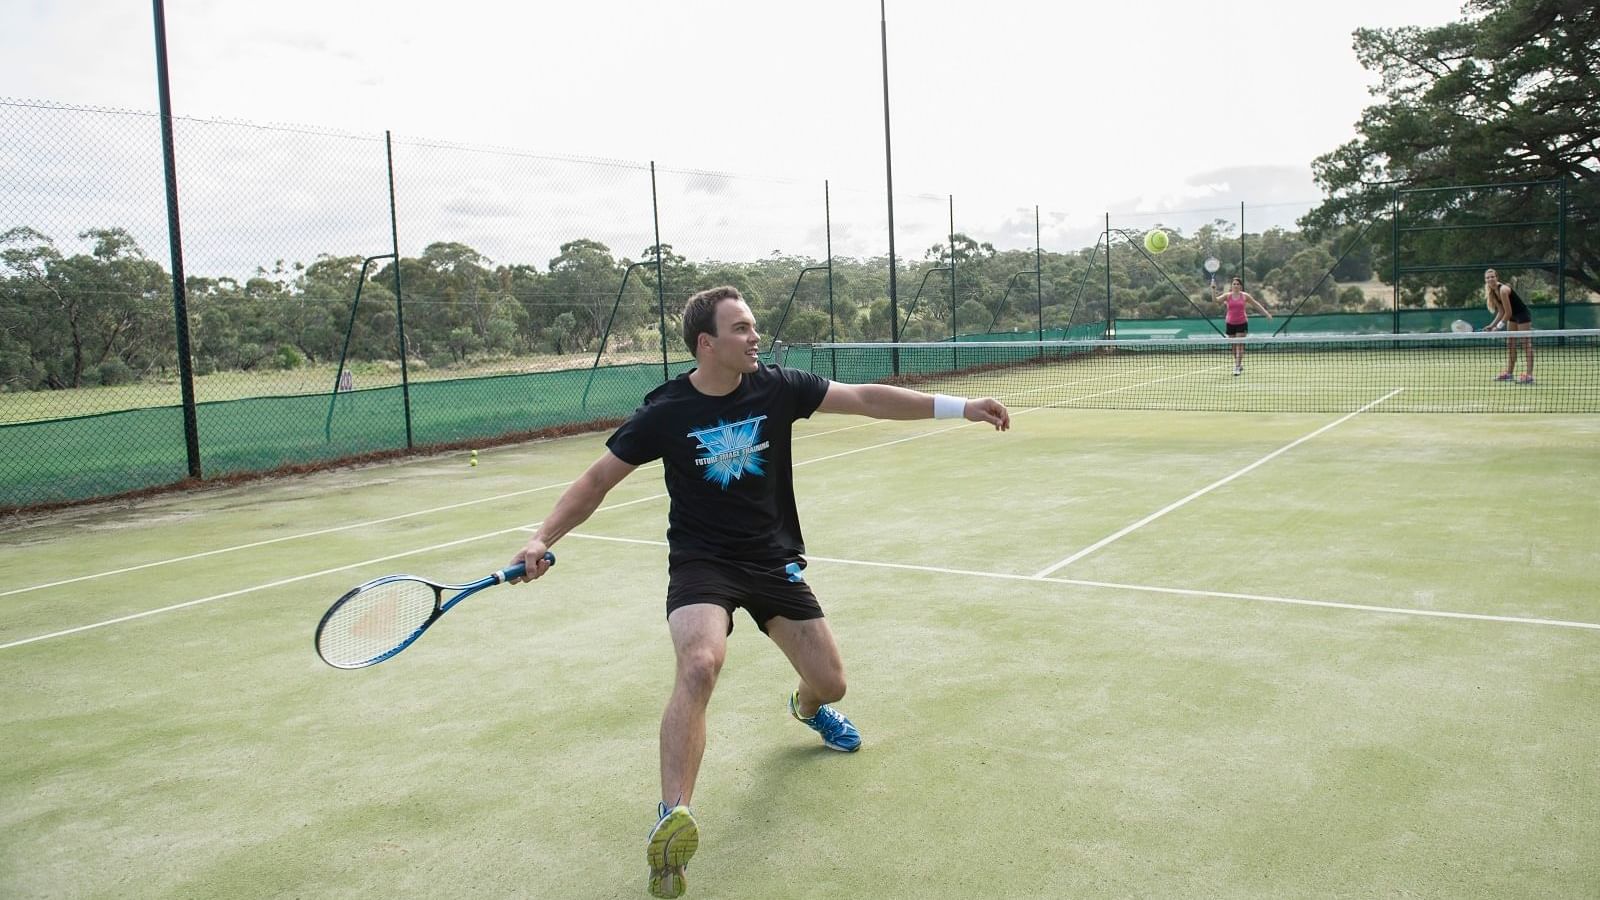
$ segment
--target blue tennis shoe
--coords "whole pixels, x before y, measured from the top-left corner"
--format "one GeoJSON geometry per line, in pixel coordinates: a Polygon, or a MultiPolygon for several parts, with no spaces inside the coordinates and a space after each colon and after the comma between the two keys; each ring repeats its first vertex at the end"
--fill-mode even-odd
{"type": "Polygon", "coordinates": [[[827,747],[843,752],[856,752],[861,745],[862,739],[860,734],[847,717],[827,704],[822,704],[815,715],[808,718],[800,715],[798,711],[798,690],[789,697],[789,709],[793,717],[818,733],[827,747]]]}

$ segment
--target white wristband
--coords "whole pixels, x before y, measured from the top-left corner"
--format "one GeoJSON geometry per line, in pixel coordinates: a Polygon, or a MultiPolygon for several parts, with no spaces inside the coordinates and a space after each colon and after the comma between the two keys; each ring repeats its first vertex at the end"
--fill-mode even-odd
{"type": "Polygon", "coordinates": [[[967,401],[963,398],[949,395],[935,394],[933,398],[934,419],[964,418],[964,412],[967,401]]]}

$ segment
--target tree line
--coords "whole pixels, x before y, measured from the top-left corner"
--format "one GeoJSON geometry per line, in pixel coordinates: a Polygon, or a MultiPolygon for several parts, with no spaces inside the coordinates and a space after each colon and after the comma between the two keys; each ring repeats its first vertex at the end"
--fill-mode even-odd
{"type": "MultiPolygon", "coordinates": [[[[579,238],[560,245],[559,254],[543,264],[494,262],[463,243],[437,242],[398,263],[403,307],[396,306],[394,260],[362,271],[362,257],[325,254],[310,263],[276,263],[247,278],[191,276],[186,279],[191,351],[198,374],[332,363],[344,352],[354,361],[398,360],[399,316],[403,314],[408,360],[437,368],[533,354],[594,354],[604,338],[609,352],[661,352],[655,246],[628,257],[592,239],[579,238]]],[[[898,265],[899,338],[920,341],[997,331],[1052,329],[1117,319],[1148,319],[1215,314],[1202,262],[1208,256],[1237,258],[1238,236],[1221,222],[1176,237],[1167,252],[1150,258],[1118,237],[1111,254],[1111,292],[1107,299],[1103,248],[1041,253],[1042,277],[1036,278],[1034,250],[1002,250],[959,233],[898,265]],[[947,268],[955,264],[954,298],[947,268]]],[[[176,376],[176,344],[170,274],[122,228],[95,229],[79,235],[92,249],[68,256],[51,236],[20,225],[0,234],[0,385],[11,391],[110,385],[176,376]]],[[[892,335],[887,258],[832,259],[831,301],[827,271],[809,271],[829,261],[777,254],[749,262],[690,261],[662,244],[660,267],[669,353],[684,354],[677,319],[684,298],[703,287],[732,283],[748,298],[766,335],[790,341],[883,341],[892,335]]],[[[1335,241],[1313,242],[1300,233],[1276,229],[1246,237],[1245,278],[1270,297],[1310,297],[1303,312],[1369,307],[1361,290],[1339,284],[1371,278],[1371,248],[1334,266],[1335,241]]]]}

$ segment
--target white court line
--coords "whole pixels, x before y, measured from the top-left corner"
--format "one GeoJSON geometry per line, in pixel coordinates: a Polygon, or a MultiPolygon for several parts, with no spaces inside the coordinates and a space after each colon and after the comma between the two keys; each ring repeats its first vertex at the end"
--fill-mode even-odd
{"type": "Polygon", "coordinates": [[[549,485],[415,511],[388,517],[289,535],[221,548],[45,583],[0,592],[1,597],[127,573],[149,568],[266,546],[282,542],[330,534],[348,530],[379,525],[414,517],[450,510],[484,502],[509,498],[570,485],[570,481],[549,485]]]}
{"type": "MultiPolygon", "coordinates": [[[[385,561],[423,553],[486,538],[537,527],[536,523],[532,525],[513,527],[454,541],[424,547],[340,567],[220,594],[51,633],[0,644],[1,650],[68,635],[253,592],[385,561]]],[[[829,460],[868,450],[882,448],[980,423],[964,422],[962,424],[813,459],[794,462],[795,467],[829,460]]],[[[668,495],[663,492],[599,508],[596,512],[607,511],[664,498],[668,495]]],[[[1085,396],[1062,402],[1072,402],[1171,379],[1170,377],[1085,396]]],[[[864,426],[859,424],[839,429],[847,430],[864,426]]]]}
{"type": "MultiPolygon", "coordinates": [[[[46,634],[0,644],[2,650],[77,633],[163,613],[286,585],[310,579],[447,548],[502,535],[536,528],[539,522],[531,525],[521,525],[446,542],[431,545],[302,575],[184,602],[46,634]]],[[[657,499],[665,495],[661,494],[622,502],[599,508],[596,512],[613,510],[657,499]]]]}
{"type": "MultiPolygon", "coordinates": [[[[1250,601],[1410,616],[1558,627],[1600,631],[1600,623],[1472,613],[1304,599],[1245,593],[1176,588],[1065,578],[990,572],[931,566],[846,559],[807,555],[807,560],[843,565],[908,571],[966,577],[1058,584],[1146,593],[1250,601]]],[[[613,537],[571,532],[566,537],[590,540],[667,547],[665,541],[613,537]]]]}
{"type": "Polygon", "coordinates": [[[99,628],[258,591],[287,585],[314,578],[346,571],[377,563],[406,557],[433,550],[441,549],[520,530],[521,526],[500,531],[488,533],[363,561],[279,580],[273,582],[197,599],[46,634],[0,644],[2,650],[99,628]]]}
{"type": "MultiPolygon", "coordinates": [[[[568,481],[488,496],[372,520],[353,523],[220,548],[44,583],[2,591],[0,597],[8,596],[128,573],[150,568],[267,546],[274,544],[374,526],[479,504],[493,502],[571,485],[572,481],[568,481]]],[[[794,440],[823,436],[862,427],[863,423],[796,436],[794,440]]],[[[642,468],[656,468],[660,464],[652,464],[642,468]]],[[[875,424],[881,420],[874,420],[864,425],[875,424]]]]}
{"type": "Polygon", "coordinates": [[[1339,425],[1400,393],[1403,389],[1395,389],[1388,394],[1280,448],[1251,464],[1137,521],[1052,565],[1036,573],[1034,577],[1043,578],[1088,555],[1097,551],[1165,515],[1214,490],[1227,484],[1293,448],[1339,425]]]}

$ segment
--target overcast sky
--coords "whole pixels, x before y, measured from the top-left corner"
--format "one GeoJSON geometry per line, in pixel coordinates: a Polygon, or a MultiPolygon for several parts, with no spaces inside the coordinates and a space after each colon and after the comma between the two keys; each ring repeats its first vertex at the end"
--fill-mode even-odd
{"type": "MultiPolygon", "coordinates": [[[[530,2],[371,0],[168,0],[166,7],[174,109],[183,116],[311,125],[349,132],[399,135],[751,175],[881,194],[886,175],[877,0],[530,2]]],[[[1234,208],[1242,199],[1258,212],[1250,231],[1270,220],[1290,220],[1317,198],[1309,162],[1351,138],[1374,79],[1354,59],[1351,32],[1359,26],[1438,25],[1461,17],[1459,0],[1348,0],[1289,4],[1278,0],[1052,3],[1039,0],[987,0],[971,3],[889,1],[887,14],[896,193],[955,196],[958,230],[1017,230],[1037,203],[1056,234],[1089,228],[1102,213],[1234,208]]],[[[157,108],[150,5],[136,0],[0,0],[0,95],[144,111],[157,108]]]]}

